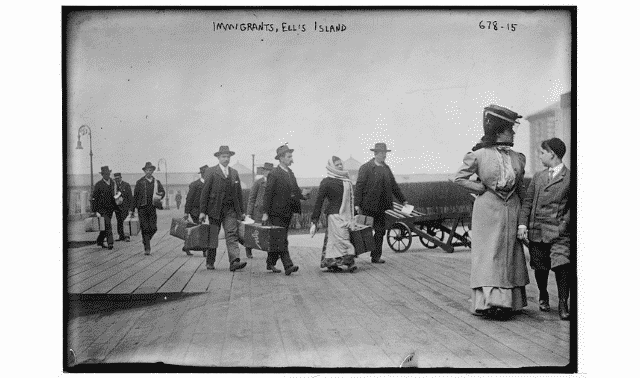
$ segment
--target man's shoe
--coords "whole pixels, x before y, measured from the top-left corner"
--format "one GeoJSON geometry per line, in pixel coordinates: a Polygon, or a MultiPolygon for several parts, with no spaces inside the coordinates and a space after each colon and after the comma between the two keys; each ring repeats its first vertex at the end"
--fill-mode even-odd
{"type": "Polygon", "coordinates": [[[381,264],[385,263],[385,260],[383,259],[379,259],[375,260],[371,260],[372,263],[377,264],[381,264]]]}
{"type": "Polygon", "coordinates": [[[214,265],[212,264],[206,264],[206,269],[209,270],[215,270],[214,265]]]}
{"type": "Polygon", "coordinates": [[[108,245],[108,250],[113,250],[113,245],[108,245]]]}
{"type": "Polygon", "coordinates": [[[150,255],[151,253],[151,251],[149,250],[145,250],[144,254],[146,255],[150,255]]]}
{"type": "Polygon", "coordinates": [[[115,241],[124,241],[127,239],[123,236],[121,236],[115,241]]]}
{"type": "Polygon", "coordinates": [[[270,270],[274,272],[275,273],[280,273],[283,272],[279,269],[278,269],[274,266],[267,266],[267,270],[270,270]]]}
{"type": "Polygon", "coordinates": [[[291,273],[296,272],[299,270],[299,267],[295,265],[293,265],[290,267],[285,269],[285,275],[291,275],[291,273]]]}
{"type": "Polygon", "coordinates": [[[539,307],[540,311],[544,312],[548,312],[550,311],[550,307],[548,299],[546,300],[543,299],[539,300],[539,307]]]}
{"type": "Polygon", "coordinates": [[[189,256],[193,255],[192,254],[187,248],[183,247],[182,250],[184,252],[189,256]]]}
{"type": "Polygon", "coordinates": [[[130,242],[130,237],[128,236],[125,237],[125,242],[130,242]]]}
{"type": "Polygon", "coordinates": [[[244,268],[247,264],[246,262],[235,261],[235,262],[231,264],[229,270],[233,272],[234,271],[244,268]]]}
{"type": "Polygon", "coordinates": [[[205,257],[207,257],[207,252],[205,251],[203,251],[203,257],[207,258],[205,257]]]}
{"type": "Polygon", "coordinates": [[[357,269],[357,266],[354,265],[354,266],[349,267],[348,270],[350,273],[354,273],[357,269]]]}
{"type": "Polygon", "coordinates": [[[559,315],[561,319],[562,320],[570,320],[570,315],[567,302],[565,301],[560,301],[559,304],[558,308],[559,310],[559,315]]]}
{"type": "Polygon", "coordinates": [[[96,245],[101,247],[103,248],[107,248],[107,246],[105,246],[104,242],[96,242],[96,245]]]}

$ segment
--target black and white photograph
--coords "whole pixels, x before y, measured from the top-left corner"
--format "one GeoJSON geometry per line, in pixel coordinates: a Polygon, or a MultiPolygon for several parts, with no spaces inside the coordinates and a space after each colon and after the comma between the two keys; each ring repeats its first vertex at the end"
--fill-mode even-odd
{"type": "Polygon", "coordinates": [[[578,373],[579,302],[576,237],[577,163],[576,6],[392,7],[256,7],[101,7],[61,6],[64,194],[63,198],[64,372],[329,372],[578,373]]]}

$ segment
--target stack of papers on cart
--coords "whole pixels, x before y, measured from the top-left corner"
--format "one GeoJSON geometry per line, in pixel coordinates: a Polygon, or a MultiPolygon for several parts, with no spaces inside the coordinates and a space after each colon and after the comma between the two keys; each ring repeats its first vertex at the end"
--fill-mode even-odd
{"type": "Polygon", "coordinates": [[[401,210],[402,213],[408,216],[413,212],[414,206],[412,205],[406,204],[408,205],[404,205],[401,210]]]}

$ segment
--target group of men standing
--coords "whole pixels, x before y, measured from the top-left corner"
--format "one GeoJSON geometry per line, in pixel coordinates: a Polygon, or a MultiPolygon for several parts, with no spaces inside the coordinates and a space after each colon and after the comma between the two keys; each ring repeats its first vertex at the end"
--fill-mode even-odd
{"type": "Polygon", "coordinates": [[[101,171],[102,179],[94,186],[93,197],[91,203],[93,212],[105,218],[105,230],[100,232],[96,244],[104,248],[113,249],[114,241],[112,230],[111,221],[114,211],[116,216],[117,222],[118,241],[130,242],[130,237],[124,234],[124,223],[130,208],[133,195],[130,185],[122,180],[122,173],[114,173],[115,180],[110,179],[111,171],[108,166],[102,166],[101,171]],[[106,238],[107,246],[103,245],[106,238]]]}

